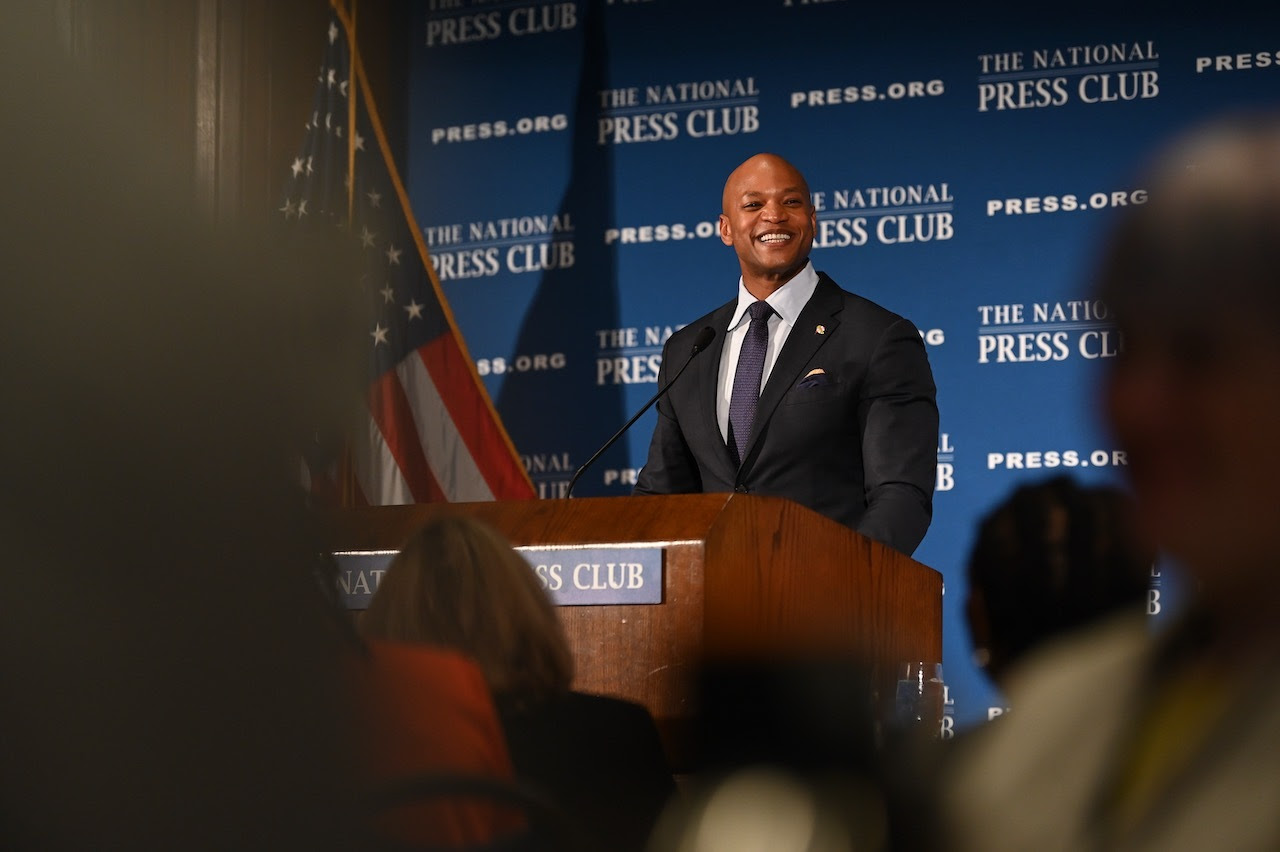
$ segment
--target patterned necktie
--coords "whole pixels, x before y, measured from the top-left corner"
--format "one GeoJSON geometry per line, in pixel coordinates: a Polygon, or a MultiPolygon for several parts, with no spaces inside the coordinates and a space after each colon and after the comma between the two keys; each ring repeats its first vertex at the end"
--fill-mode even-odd
{"type": "Polygon", "coordinates": [[[768,339],[768,320],[774,311],[767,302],[760,299],[749,306],[751,321],[741,347],[732,389],[729,408],[729,446],[734,457],[735,464],[740,465],[750,436],[760,393],[761,382],[768,339]]]}

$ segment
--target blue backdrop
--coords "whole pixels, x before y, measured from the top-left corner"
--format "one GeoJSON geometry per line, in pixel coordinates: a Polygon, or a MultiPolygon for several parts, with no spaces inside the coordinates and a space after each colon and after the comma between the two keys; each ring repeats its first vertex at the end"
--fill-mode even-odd
{"type": "MultiPolygon", "coordinates": [[[[1145,189],[1132,181],[1146,154],[1173,132],[1228,108],[1276,102],[1280,89],[1280,14],[1227,15],[1218,5],[1150,16],[1072,7],[1058,20],[1029,20],[1012,4],[946,12],[829,0],[610,0],[569,2],[430,0],[419,4],[408,31],[410,68],[406,170],[413,206],[470,352],[542,497],[561,497],[575,469],[654,393],[662,343],[671,331],[733,297],[739,272],[733,250],[721,244],[715,229],[724,177],[743,159],[762,150],[782,154],[805,172],[820,212],[812,261],[842,285],[912,319],[924,334],[937,383],[942,423],[934,523],[915,557],[944,574],[944,665],[953,724],[966,725],[999,711],[1002,698],[970,660],[962,569],[978,519],[1021,482],[1067,471],[1086,482],[1115,480],[1124,463],[1098,418],[1094,395],[1099,372],[1120,345],[1102,305],[1088,300],[1090,275],[1102,237],[1119,207],[1145,201],[1145,189]]],[[[652,410],[577,483],[577,496],[627,495],[645,456],[655,416],[652,410]]],[[[1170,601],[1167,574],[1160,582],[1153,612],[1170,601]]]]}

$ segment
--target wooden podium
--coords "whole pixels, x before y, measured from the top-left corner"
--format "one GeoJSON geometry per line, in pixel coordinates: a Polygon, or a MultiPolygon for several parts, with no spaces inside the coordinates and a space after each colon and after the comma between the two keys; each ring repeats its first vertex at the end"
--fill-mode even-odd
{"type": "Polygon", "coordinates": [[[937,571],[791,501],[779,498],[720,493],[708,494],[406,505],[345,510],[324,517],[332,551],[398,550],[409,535],[429,518],[462,513],[490,523],[518,547],[630,546],[661,547],[663,593],[659,604],[559,607],[559,611],[577,662],[576,689],[633,699],[647,706],[656,718],[674,766],[681,767],[687,756],[687,740],[695,712],[691,679],[707,660],[846,655],[887,672],[897,661],[941,661],[942,577],[937,571]]]}

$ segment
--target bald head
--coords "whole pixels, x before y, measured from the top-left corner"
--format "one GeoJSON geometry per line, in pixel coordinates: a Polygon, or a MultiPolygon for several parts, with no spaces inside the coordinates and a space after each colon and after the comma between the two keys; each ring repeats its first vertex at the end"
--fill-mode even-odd
{"type": "Polygon", "coordinates": [[[759,183],[762,179],[769,178],[775,183],[801,192],[807,200],[810,196],[807,181],[797,168],[784,158],[775,154],[765,152],[754,155],[746,160],[731,172],[725,183],[722,196],[722,210],[727,213],[731,209],[731,205],[741,194],[744,187],[759,183]]]}

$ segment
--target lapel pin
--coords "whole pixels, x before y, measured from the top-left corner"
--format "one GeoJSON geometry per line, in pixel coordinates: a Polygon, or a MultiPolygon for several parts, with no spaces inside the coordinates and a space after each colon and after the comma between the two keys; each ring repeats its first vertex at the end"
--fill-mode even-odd
{"type": "Polygon", "coordinates": [[[825,334],[825,326],[821,324],[817,325],[815,330],[817,334],[821,335],[825,334]]]}

